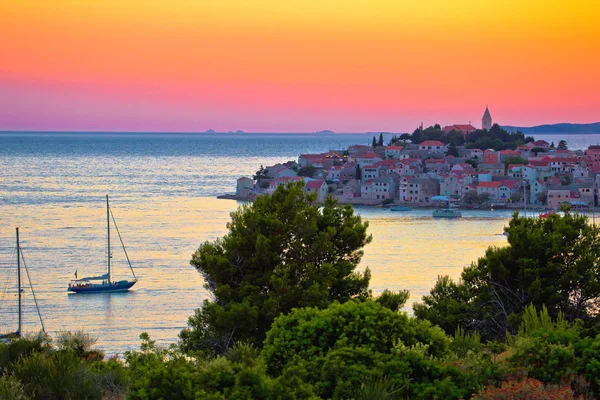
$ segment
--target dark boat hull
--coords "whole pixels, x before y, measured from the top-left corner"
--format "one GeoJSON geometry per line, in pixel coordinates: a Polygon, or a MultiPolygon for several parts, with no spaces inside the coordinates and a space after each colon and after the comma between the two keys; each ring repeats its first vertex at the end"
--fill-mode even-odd
{"type": "Polygon", "coordinates": [[[67,288],[69,292],[80,293],[103,293],[122,292],[127,291],[138,281],[127,281],[123,280],[123,281],[116,282],[111,284],[91,284],[87,286],[76,286],[71,285],[67,288]]]}

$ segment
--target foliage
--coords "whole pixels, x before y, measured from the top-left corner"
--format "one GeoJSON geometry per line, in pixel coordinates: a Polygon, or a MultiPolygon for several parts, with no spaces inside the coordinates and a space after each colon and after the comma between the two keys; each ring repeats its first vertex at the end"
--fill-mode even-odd
{"type": "MultiPolygon", "coordinates": [[[[470,164],[473,168],[477,168],[478,164],[478,161],[475,159],[468,159],[470,160],[466,160],[465,163],[470,164]]],[[[477,157],[476,155],[475,157],[477,157]]]]}
{"type": "Polygon", "coordinates": [[[442,142],[446,144],[452,144],[455,146],[460,146],[464,144],[465,140],[464,136],[461,132],[454,130],[450,132],[444,132],[439,124],[434,124],[436,125],[423,129],[420,127],[416,129],[409,137],[412,143],[421,143],[427,140],[437,140],[442,142]]]}
{"type": "Polygon", "coordinates": [[[466,139],[466,147],[484,149],[492,148],[497,151],[507,149],[514,149],[518,146],[525,144],[527,141],[534,140],[531,138],[526,138],[522,132],[511,133],[502,128],[498,124],[494,124],[489,130],[477,130],[469,134],[466,139]]]}
{"type": "Polygon", "coordinates": [[[315,178],[314,177],[317,172],[317,168],[311,165],[303,167],[302,167],[298,170],[297,175],[303,177],[315,178]]]}
{"type": "Polygon", "coordinates": [[[411,135],[407,133],[402,134],[398,136],[394,135],[392,137],[388,143],[388,145],[395,145],[400,144],[405,145],[407,141],[411,140],[411,135]]]}
{"type": "Polygon", "coordinates": [[[391,383],[387,377],[385,377],[361,383],[359,388],[354,391],[353,398],[357,400],[391,400],[400,398],[402,388],[397,388],[391,383]]]}
{"type": "Polygon", "coordinates": [[[257,185],[260,187],[262,187],[261,182],[263,179],[268,177],[268,169],[265,169],[262,164],[259,169],[253,176],[253,178],[256,182],[257,180],[257,185]]]}
{"type": "Polygon", "coordinates": [[[359,164],[357,164],[356,167],[356,175],[355,175],[357,180],[361,180],[362,178],[362,172],[359,164]]]}
{"type": "Polygon", "coordinates": [[[214,301],[205,301],[202,307],[189,320],[190,328],[181,331],[182,344],[185,351],[204,350],[212,354],[222,354],[238,340],[260,346],[274,318],[297,307],[310,307],[325,308],[333,301],[345,302],[354,297],[368,297],[369,269],[361,274],[354,271],[362,257],[362,248],[372,240],[366,232],[368,224],[355,215],[351,206],[342,207],[329,197],[322,206],[314,203],[314,195],[304,193],[302,184],[291,184],[287,187],[280,185],[272,196],[261,196],[251,205],[244,205],[231,214],[232,220],[228,225],[228,234],[214,242],[204,242],[193,256],[191,263],[204,276],[206,289],[214,296],[214,301]]]}
{"type": "Polygon", "coordinates": [[[507,168],[509,164],[516,164],[527,165],[527,161],[526,160],[519,156],[507,156],[509,157],[504,157],[502,161],[505,165],[505,168],[507,168]]]}
{"type": "Polygon", "coordinates": [[[62,331],[58,332],[56,340],[56,346],[60,349],[72,349],[79,357],[91,360],[101,360],[104,358],[104,354],[98,350],[92,347],[97,343],[98,338],[81,330],[73,332],[69,331],[62,331]]]}
{"type": "Polygon", "coordinates": [[[451,333],[461,326],[470,331],[476,330],[486,339],[503,338],[507,330],[514,333],[521,320],[521,315],[527,305],[531,304],[537,307],[547,306],[549,314],[555,318],[561,311],[568,322],[580,318],[592,325],[599,302],[598,295],[600,291],[600,246],[597,228],[589,225],[586,217],[568,212],[563,216],[556,214],[544,219],[524,218],[515,213],[508,227],[508,246],[500,248],[492,247],[487,250],[485,256],[462,271],[461,281],[454,283],[447,277],[440,278],[428,296],[424,296],[423,303],[414,306],[416,316],[440,325],[446,332],[451,333]]]}
{"type": "Polygon", "coordinates": [[[545,205],[547,201],[547,196],[548,192],[547,191],[543,191],[536,194],[536,200],[542,204],[544,204],[545,205]]]}
{"type": "Polygon", "coordinates": [[[50,338],[44,335],[40,335],[36,336],[23,338],[14,338],[5,343],[0,342],[0,373],[3,371],[11,371],[16,363],[22,358],[26,358],[36,353],[45,353],[50,351],[50,338]]]}
{"type": "Polygon", "coordinates": [[[450,156],[459,157],[459,154],[458,149],[455,143],[453,142],[451,142],[448,147],[448,151],[446,153],[447,156],[450,156]]]}
{"type": "Polygon", "coordinates": [[[557,147],[558,150],[568,150],[568,146],[566,141],[564,140],[560,140],[557,147]]]}
{"type": "Polygon", "coordinates": [[[266,373],[266,368],[256,349],[247,344],[235,344],[224,355],[210,359],[186,357],[176,348],[163,349],[156,347],[146,334],[141,334],[142,342],[141,351],[127,353],[126,357],[132,382],[128,398],[133,399],[194,399],[198,398],[219,399],[282,398],[280,389],[266,373]]]}
{"type": "Polygon", "coordinates": [[[7,374],[0,376],[0,399],[7,400],[27,400],[28,398],[25,393],[24,387],[19,380],[12,376],[7,374]]]}
{"type": "Polygon", "coordinates": [[[395,312],[372,300],[355,300],[342,304],[334,304],[324,310],[313,308],[295,309],[289,314],[277,318],[267,336],[262,353],[270,373],[276,376],[292,369],[305,371],[305,381],[313,386],[317,395],[326,398],[349,398],[375,389],[365,386],[365,382],[387,382],[376,390],[390,394],[401,388],[402,395],[411,398],[452,398],[463,397],[475,391],[496,374],[489,357],[480,352],[475,358],[470,351],[468,361],[457,359],[450,350],[451,340],[438,328],[433,326],[427,321],[419,321],[402,313],[395,312]]]}
{"type": "Polygon", "coordinates": [[[407,290],[400,290],[399,292],[395,292],[385,289],[382,293],[376,300],[376,302],[393,311],[399,311],[404,305],[410,296],[410,292],[407,290]]]}
{"type": "Polygon", "coordinates": [[[29,357],[21,359],[14,369],[14,375],[24,386],[27,395],[35,399],[74,399],[78,398],[93,399],[100,399],[103,395],[103,389],[100,385],[96,376],[89,368],[87,363],[71,350],[60,350],[47,355],[42,353],[34,353],[29,357]]]}

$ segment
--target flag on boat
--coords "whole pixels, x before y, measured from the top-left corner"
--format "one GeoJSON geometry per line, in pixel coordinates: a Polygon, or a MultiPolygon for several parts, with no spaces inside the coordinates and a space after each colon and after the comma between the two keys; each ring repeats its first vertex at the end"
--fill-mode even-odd
{"type": "Polygon", "coordinates": [[[77,269],[74,274],[74,275],[77,280],[77,269]]]}

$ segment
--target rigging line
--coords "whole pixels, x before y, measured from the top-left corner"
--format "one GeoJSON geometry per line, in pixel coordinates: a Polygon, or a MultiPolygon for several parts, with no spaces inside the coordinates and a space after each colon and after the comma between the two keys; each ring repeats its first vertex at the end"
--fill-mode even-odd
{"type": "Polygon", "coordinates": [[[2,293],[2,297],[0,299],[0,310],[2,309],[6,294],[7,294],[8,290],[9,281],[10,275],[9,277],[12,268],[6,268],[5,277],[5,282],[4,289],[2,293]]]}
{"type": "Polygon", "coordinates": [[[42,329],[42,332],[45,333],[45,329],[42,318],[37,300],[34,289],[33,288],[28,269],[22,249],[20,249],[21,258],[23,262],[28,280],[29,282],[33,297],[36,307],[42,329]]]}
{"type": "Polygon", "coordinates": [[[114,224],[123,249],[127,260],[131,271],[135,280],[137,281],[137,278],[133,269],[125,247],[117,225],[111,208],[109,207],[110,214],[112,218],[114,224]]]}

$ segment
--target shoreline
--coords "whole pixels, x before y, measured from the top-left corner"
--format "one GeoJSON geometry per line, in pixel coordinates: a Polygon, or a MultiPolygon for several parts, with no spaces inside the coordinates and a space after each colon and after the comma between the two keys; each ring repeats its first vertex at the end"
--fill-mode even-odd
{"type": "MultiPolygon", "coordinates": [[[[383,205],[381,201],[365,199],[347,200],[338,198],[337,200],[339,204],[350,204],[354,206],[363,206],[375,208],[390,208],[394,206],[407,206],[416,209],[435,209],[440,207],[434,204],[428,204],[394,203],[383,205]]],[[[505,205],[492,207],[483,205],[460,205],[458,209],[465,210],[491,211],[498,210],[505,210],[523,211],[523,204],[507,204],[505,205]]],[[[252,202],[252,199],[244,198],[234,194],[223,194],[216,197],[218,199],[233,200],[247,202],[252,202]]],[[[528,207],[526,211],[537,211],[541,212],[545,211],[549,211],[546,207],[535,206],[531,207],[528,207]]],[[[594,209],[578,210],[590,212],[595,211],[594,209]]]]}

